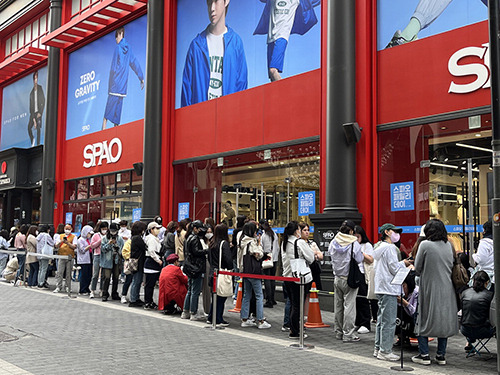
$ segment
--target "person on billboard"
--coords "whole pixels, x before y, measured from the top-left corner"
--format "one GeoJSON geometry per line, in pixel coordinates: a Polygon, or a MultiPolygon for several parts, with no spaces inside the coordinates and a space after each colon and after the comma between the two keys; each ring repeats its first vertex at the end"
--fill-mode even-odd
{"type": "Polygon", "coordinates": [[[124,36],[125,32],[123,27],[119,27],[115,32],[116,48],[115,48],[110,70],[108,88],[108,95],[102,127],[102,130],[106,129],[107,122],[108,120],[116,126],[120,125],[121,116],[123,101],[127,94],[129,66],[134,72],[140,81],[141,91],[144,87],[144,76],[139,62],[133,53],[131,48],[124,36]]]}
{"type": "Polygon", "coordinates": [[[279,80],[283,71],[285,51],[287,47],[290,34],[296,34],[303,35],[309,31],[318,21],[313,8],[320,4],[320,0],[259,0],[266,4],[258,24],[253,35],[263,35],[267,34],[267,47],[268,68],[269,80],[274,81],[279,80]]]}
{"type": "Polygon", "coordinates": [[[33,147],[40,144],[40,140],[42,121],[42,116],[45,104],[45,98],[43,90],[41,85],[38,85],[38,71],[33,72],[33,88],[30,93],[30,102],[29,106],[30,116],[28,124],[28,133],[30,140],[31,147],[33,147]],[[36,131],[36,145],[35,140],[33,133],[33,127],[36,131]]]}
{"type": "Polygon", "coordinates": [[[226,25],[226,16],[230,0],[207,0],[207,5],[210,24],[194,38],[189,47],[186,58],[183,74],[181,100],[181,107],[187,106],[247,89],[248,84],[247,71],[247,66],[243,43],[240,37],[233,29],[226,25]]]}
{"type": "MultiPolygon", "coordinates": [[[[436,20],[453,0],[420,0],[408,24],[403,31],[397,30],[394,34],[391,40],[386,47],[386,49],[401,45],[416,40],[420,31],[426,28],[436,20]]],[[[488,6],[488,0],[481,0],[484,5],[488,6]]]]}

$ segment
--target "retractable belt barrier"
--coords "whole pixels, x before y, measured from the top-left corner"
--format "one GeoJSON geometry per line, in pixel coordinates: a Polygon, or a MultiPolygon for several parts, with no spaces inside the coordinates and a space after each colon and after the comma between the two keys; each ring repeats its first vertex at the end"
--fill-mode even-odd
{"type": "MultiPolygon", "coordinates": [[[[49,255],[25,251],[12,250],[0,249],[0,253],[3,253],[12,255],[16,255],[35,256],[39,258],[50,259],[64,259],[71,260],[74,258],[70,255],[49,255]]],[[[25,262],[24,273],[24,283],[25,287],[27,287],[26,278],[26,264],[25,262]]],[[[67,285],[68,293],[68,297],[71,298],[71,285],[69,285],[68,287],[67,285]]],[[[14,283],[15,287],[16,283],[14,283]]]]}

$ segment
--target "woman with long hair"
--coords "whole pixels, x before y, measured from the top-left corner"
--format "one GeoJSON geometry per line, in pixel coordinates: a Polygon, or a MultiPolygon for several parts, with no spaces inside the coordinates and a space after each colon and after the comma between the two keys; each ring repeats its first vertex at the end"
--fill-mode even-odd
{"type": "Polygon", "coordinates": [[[141,221],[137,221],[132,224],[131,233],[130,258],[138,259],[138,264],[137,271],[133,273],[132,282],[130,288],[130,298],[129,307],[141,307],[144,305],[144,301],[140,300],[140,290],[143,280],[144,270],[144,266],[147,248],[143,238],[145,232],[147,227],[145,223],[141,221]]]}
{"type": "MultiPolygon", "coordinates": [[[[38,284],[39,262],[37,257],[32,255],[28,255],[26,261],[29,266],[28,286],[31,287],[37,286],[38,284]]],[[[36,237],[37,226],[31,225],[27,233],[26,245],[27,247],[28,253],[36,253],[37,246],[36,237]]]]}
{"type": "MultiPolygon", "coordinates": [[[[96,295],[97,282],[98,282],[101,269],[100,266],[101,248],[102,240],[107,234],[109,227],[108,221],[98,221],[94,229],[94,233],[91,239],[91,245],[93,256],[93,272],[91,282],[91,287],[90,298],[94,298],[96,295]]],[[[102,293],[104,277],[101,274],[100,289],[102,293]]]]}
{"type": "Polygon", "coordinates": [[[77,242],[77,261],[81,269],[80,286],[79,295],[89,295],[90,291],[89,287],[91,282],[92,274],[91,240],[93,228],[89,225],[85,225],[82,229],[80,236],[77,242]]]}
{"type": "Polygon", "coordinates": [[[361,246],[361,251],[363,255],[363,261],[359,263],[359,268],[364,277],[361,281],[356,299],[356,316],[355,325],[359,328],[357,332],[361,334],[369,333],[371,329],[371,315],[376,316],[378,309],[370,314],[370,301],[375,303],[371,305],[376,305],[376,300],[368,300],[369,278],[373,267],[374,257],[373,247],[367,235],[362,226],[356,225],[354,230],[354,234],[357,238],[358,242],[361,246]]]}
{"type": "MultiPolygon", "coordinates": [[[[259,223],[259,227],[262,231],[261,240],[262,247],[264,252],[267,253],[272,254],[271,256],[273,263],[273,267],[269,268],[263,270],[264,275],[275,276],[278,261],[279,247],[278,235],[274,231],[271,227],[269,223],[266,219],[262,219],[259,223]]],[[[266,302],[263,307],[272,308],[277,304],[275,300],[275,280],[264,280],[265,292],[265,296],[266,302]]]]}

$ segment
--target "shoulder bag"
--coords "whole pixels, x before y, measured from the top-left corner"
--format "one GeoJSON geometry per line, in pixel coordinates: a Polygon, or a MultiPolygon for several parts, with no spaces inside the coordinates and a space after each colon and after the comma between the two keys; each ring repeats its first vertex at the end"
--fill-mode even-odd
{"type": "MultiPolygon", "coordinates": [[[[233,290],[232,275],[225,275],[219,274],[217,277],[217,286],[216,291],[218,296],[224,297],[228,297],[233,295],[233,290]]],[[[221,268],[222,254],[222,249],[224,240],[222,240],[219,247],[219,261],[218,265],[219,267],[219,271],[225,271],[229,272],[231,270],[223,269],[221,268]]]]}
{"type": "Polygon", "coordinates": [[[130,258],[124,261],[124,273],[127,275],[133,274],[133,273],[137,272],[139,259],[134,258],[130,258]]]}
{"type": "MultiPolygon", "coordinates": [[[[292,277],[299,278],[304,277],[305,284],[312,282],[312,276],[311,271],[304,258],[299,258],[297,241],[300,239],[296,239],[294,243],[294,258],[290,259],[290,264],[292,272],[292,277]]],[[[301,284],[299,280],[296,284],[301,284]]]]}
{"type": "Polygon", "coordinates": [[[273,244],[273,240],[271,243],[271,252],[266,259],[262,261],[262,269],[268,269],[273,267],[274,265],[273,258],[272,260],[273,244]]]}
{"type": "Polygon", "coordinates": [[[347,280],[347,283],[349,287],[354,289],[358,288],[361,284],[364,277],[359,268],[359,266],[353,256],[353,251],[354,243],[352,243],[351,248],[351,255],[349,267],[349,272],[347,280]]]}
{"type": "Polygon", "coordinates": [[[469,281],[469,277],[465,268],[462,264],[459,257],[457,255],[455,250],[452,245],[452,248],[454,259],[451,276],[453,285],[456,291],[458,291],[463,288],[466,287],[469,281]]]}

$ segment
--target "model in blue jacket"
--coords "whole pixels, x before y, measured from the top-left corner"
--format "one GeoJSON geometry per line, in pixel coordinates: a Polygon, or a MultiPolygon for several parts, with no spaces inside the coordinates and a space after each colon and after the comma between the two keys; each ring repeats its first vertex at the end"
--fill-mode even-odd
{"type": "MultiPolygon", "coordinates": [[[[208,28],[195,37],[191,43],[187,54],[183,74],[181,101],[181,107],[184,107],[208,100],[208,94],[210,78],[210,64],[208,47],[206,39],[208,28]]],[[[222,95],[227,95],[247,89],[248,83],[248,76],[246,59],[242,41],[240,37],[234,30],[227,26],[227,31],[224,36],[223,80],[222,95]]]]}

